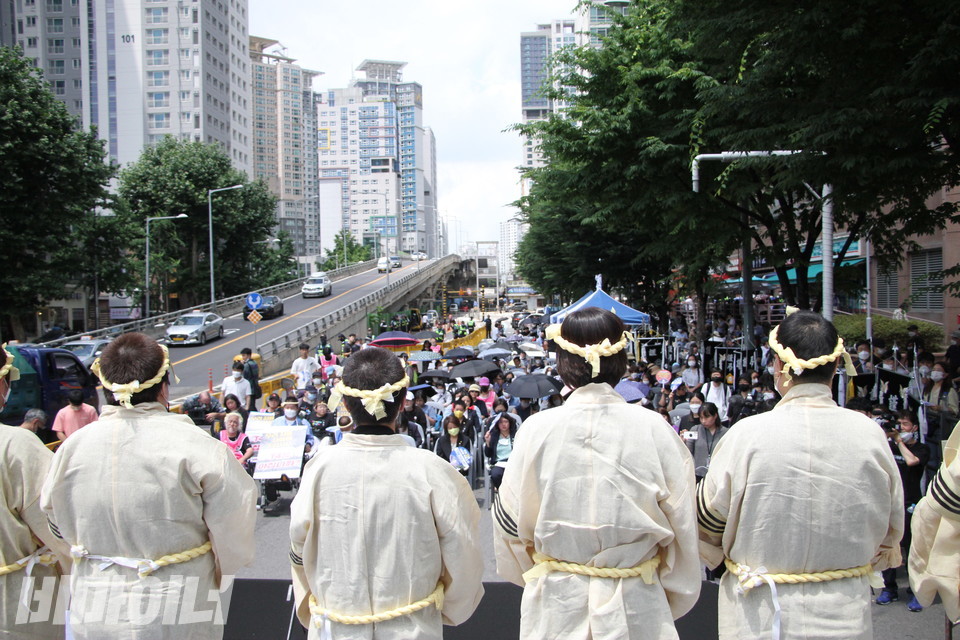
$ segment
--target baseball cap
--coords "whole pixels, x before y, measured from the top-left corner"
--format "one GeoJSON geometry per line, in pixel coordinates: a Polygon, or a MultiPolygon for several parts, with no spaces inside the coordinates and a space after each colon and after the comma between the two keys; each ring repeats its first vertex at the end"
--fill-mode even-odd
{"type": "Polygon", "coordinates": [[[478,383],[481,387],[490,385],[490,380],[486,377],[482,377],[478,379],[478,383]]]}

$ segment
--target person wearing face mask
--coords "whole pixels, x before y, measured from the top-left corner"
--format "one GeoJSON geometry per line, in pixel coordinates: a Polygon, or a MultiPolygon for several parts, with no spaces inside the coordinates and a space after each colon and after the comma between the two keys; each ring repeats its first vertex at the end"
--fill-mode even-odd
{"type": "MultiPolygon", "coordinates": [[[[885,428],[893,455],[899,471],[902,485],[905,511],[904,520],[904,535],[900,544],[903,550],[903,557],[907,558],[910,548],[912,515],[916,505],[922,497],[921,484],[922,477],[930,456],[930,451],[927,445],[920,442],[916,415],[909,411],[901,411],[898,415],[898,426],[894,428],[885,428]]],[[[884,587],[876,599],[877,605],[886,605],[899,599],[898,585],[896,575],[898,567],[891,567],[882,571],[884,587]]],[[[910,599],[906,607],[911,611],[916,612],[922,611],[922,607],[909,589],[910,599]]]]}
{"type": "Polygon", "coordinates": [[[778,637],[782,640],[813,638],[873,639],[869,584],[872,573],[900,565],[899,541],[903,533],[903,491],[898,470],[883,432],[866,416],[837,406],[830,391],[840,361],[850,372],[853,366],[834,325],[815,312],[790,310],[784,321],[769,334],[778,391],[783,397],[771,411],[741,419],[715,446],[706,475],[698,487],[697,502],[701,559],[711,570],[723,564],[727,569],[719,584],[718,627],[720,640],[778,637]]]}
{"type": "Polygon", "coordinates": [[[527,398],[520,398],[518,406],[515,409],[515,413],[520,417],[521,421],[526,421],[535,411],[534,407],[536,403],[532,400],[527,398]]]}
{"type": "Polygon", "coordinates": [[[243,377],[244,365],[242,361],[234,361],[232,367],[231,375],[224,378],[221,387],[223,396],[230,394],[235,395],[240,401],[242,407],[248,411],[251,409],[252,399],[252,391],[249,381],[243,377]]]}
{"type": "MultiPolygon", "coordinates": [[[[54,578],[58,581],[63,569],[70,566],[70,547],[52,533],[41,510],[39,502],[43,480],[54,456],[30,430],[3,425],[0,429],[0,566],[6,567],[10,572],[0,578],[0,637],[47,639],[64,638],[63,620],[50,619],[29,624],[16,624],[21,592],[28,597],[33,596],[29,582],[33,579],[38,587],[45,579],[54,578]],[[22,559],[37,559],[47,554],[49,558],[34,565],[29,573],[15,564],[22,559]]],[[[12,382],[19,380],[19,370],[14,364],[14,353],[4,348],[0,350],[0,413],[8,400],[12,382]]],[[[25,417],[34,419],[38,410],[32,408],[25,417]]]]}
{"type": "Polygon", "coordinates": [[[861,340],[856,343],[856,353],[857,357],[854,362],[854,367],[857,374],[874,373],[874,367],[873,358],[871,353],[869,341],[861,340]]]}
{"type": "MultiPolygon", "coordinates": [[[[469,450],[471,446],[471,442],[469,438],[462,428],[462,422],[455,414],[446,418],[443,423],[443,433],[435,445],[434,450],[439,457],[449,461],[453,450],[457,447],[462,447],[469,450]]],[[[467,469],[460,469],[459,473],[465,477],[469,474],[467,469]]]]}
{"type": "Polygon", "coordinates": [[[700,389],[704,382],[704,377],[698,356],[688,356],[686,363],[686,368],[682,371],[681,376],[687,389],[691,392],[696,392],[700,389]]]}
{"type": "Polygon", "coordinates": [[[742,376],[738,381],[736,393],[730,397],[728,411],[729,420],[731,426],[741,419],[758,413],[757,398],[753,396],[749,379],[742,376]]]}
{"type": "Polygon", "coordinates": [[[678,426],[679,432],[682,438],[684,432],[692,429],[696,426],[700,424],[700,413],[704,400],[702,393],[697,393],[692,395],[689,401],[689,414],[682,416],[678,426]]]}
{"type": "Polygon", "coordinates": [[[731,395],[730,388],[724,383],[722,370],[717,369],[712,369],[709,382],[704,390],[704,397],[706,402],[711,402],[718,407],[721,422],[724,424],[729,424],[729,407],[731,395]]]}
{"type": "Polygon", "coordinates": [[[924,385],[921,397],[925,408],[927,424],[926,440],[931,450],[930,460],[928,464],[928,475],[932,476],[939,467],[943,458],[941,452],[941,442],[948,439],[953,430],[958,418],[958,394],[951,384],[952,380],[946,373],[946,364],[941,361],[934,364],[930,373],[930,377],[924,385]]]}
{"type": "Polygon", "coordinates": [[[680,433],[688,449],[694,457],[694,466],[698,484],[703,479],[709,468],[713,452],[720,439],[730,430],[719,423],[718,408],[713,403],[705,402],[699,409],[699,424],[693,426],[688,430],[680,433]]]}
{"type": "Polygon", "coordinates": [[[254,558],[257,487],[228,447],[198,430],[187,416],[168,413],[170,362],[166,349],[150,336],[126,332],[113,340],[90,369],[100,378],[107,403],[95,427],[81,430],[65,441],[57,451],[41,492],[40,505],[47,518],[49,529],[70,547],[74,559],[70,579],[71,602],[70,631],[76,639],[128,638],[220,640],[224,628],[209,621],[221,602],[206,599],[220,588],[221,577],[234,575],[254,558]],[[156,567],[150,576],[150,607],[154,612],[188,606],[196,614],[190,622],[181,617],[177,624],[164,625],[142,611],[143,580],[137,573],[162,558],[171,565],[156,567]],[[103,602],[109,601],[109,615],[103,616],[103,602]],[[195,585],[186,595],[182,587],[185,583],[195,585]]]}

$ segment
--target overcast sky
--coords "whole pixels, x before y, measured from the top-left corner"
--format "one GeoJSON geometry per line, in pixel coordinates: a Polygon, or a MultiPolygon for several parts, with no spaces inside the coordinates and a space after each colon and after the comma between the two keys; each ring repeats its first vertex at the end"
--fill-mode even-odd
{"type": "MultiPolygon", "coordinates": [[[[250,34],[280,41],[301,66],[324,72],[313,84],[316,91],[347,86],[363,59],[405,60],[404,81],[416,81],[423,85],[424,123],[433,128],[437,141],[438,171],[438,202],[441,215],[462,220],[462,240],[499,240],[499,223],[516,213],[509,205],[521,195],[516,167],[522,162],[522,146],[517,133],[503,131],[520,120],[519,33],[534,30],[538,23],[571,16],[576,0],[487,0],[443,2],[436,0],[408,0],[402,3],[380,0],[352,3],[323,0],[250,0],[250,34]]],[[[451,236],[457,233],[456,224],[450,228],[451,236]]]]}

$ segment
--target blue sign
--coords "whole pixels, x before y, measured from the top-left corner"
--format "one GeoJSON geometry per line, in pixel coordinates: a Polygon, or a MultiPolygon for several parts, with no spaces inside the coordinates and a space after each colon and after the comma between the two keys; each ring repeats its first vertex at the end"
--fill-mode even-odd
{"type": "Polygon", "coordinates": [[[251,293],[246,296],[246,305],[251,309],[258,309],[262,307],[263,303],[263,299],[260,293],[251,293]]]}

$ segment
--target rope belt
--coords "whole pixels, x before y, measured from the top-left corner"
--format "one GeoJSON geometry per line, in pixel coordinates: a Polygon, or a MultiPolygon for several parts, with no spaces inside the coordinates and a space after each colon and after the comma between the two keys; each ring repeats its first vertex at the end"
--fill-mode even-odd
{"type": "Polygon", "coordinates": [[[33,567],[37,564],[48,566],[56,563],[57,559],[50,551],[49,547],[43,546],[27,556],[11,564],[0,566],[0,576],[11,574],[25,569],[27,577],[31,575],[33,567]]]}
{"type": "Polygon", "coordinates": [[[319,606],[313,593],[309,597],[309,609],[313,624],[321,630],[321,640],[332,640],[331,621],[349,625],[362,625],[378,623],[409,615],[433,605],[440,611],[443,607],[444,589],[442,582],[438,582],[436,589],[427,597],[416,602],[381,613],[366,615],[346,615],[337,613],[319,606]]]}
{"type": "Polygon", "coordinates": [[[740,564],[726,557],[724,563],[729,572],[738,578],[737,594],[744,595],[754,588],[766,584],[770,587],[774,611],[773,619],[772,640],[778,640],[780,636],[781,622],[781,609],[778,598],[776,584],[788,584],[819,583],[837,580],[869,576],[871,586],[877,588],[883,585],[878,582],[878,577],[872,566],[868,564],[854,568],[811,573],[787,574],[771,574],[762,566],[755,569],[740,564]]]}
{"type": "Polygon", "coordinates": [[[91,554],[83,547],[77,544],[71,547],[71,556],[77,560],[83,559],[101,562],[98,568],[102,571],[113,564],[137,570],[138,576],[142,578],[148,576],[155,571],[166,566],[186,562],[210,552],[212,548],[212,542],[208,541],[201,545],[182,552],[166,555],[154,560],[149,559],[113,556],[104,556],[91,554]]]}
{"type": "Polygon", "coordinates": [[[523,574],[524,582],[529,582],[549,573],[554,572],[562,572],[601,578],[632,578],[639,577],[647,584],[654,584],[654,576],[660,563],[660,556],[655,556],[634,567],[628,568],[609,568],[595,567],[557,560],[539,552],[535,552],[532,557],[535,566],[523,574]]]}

